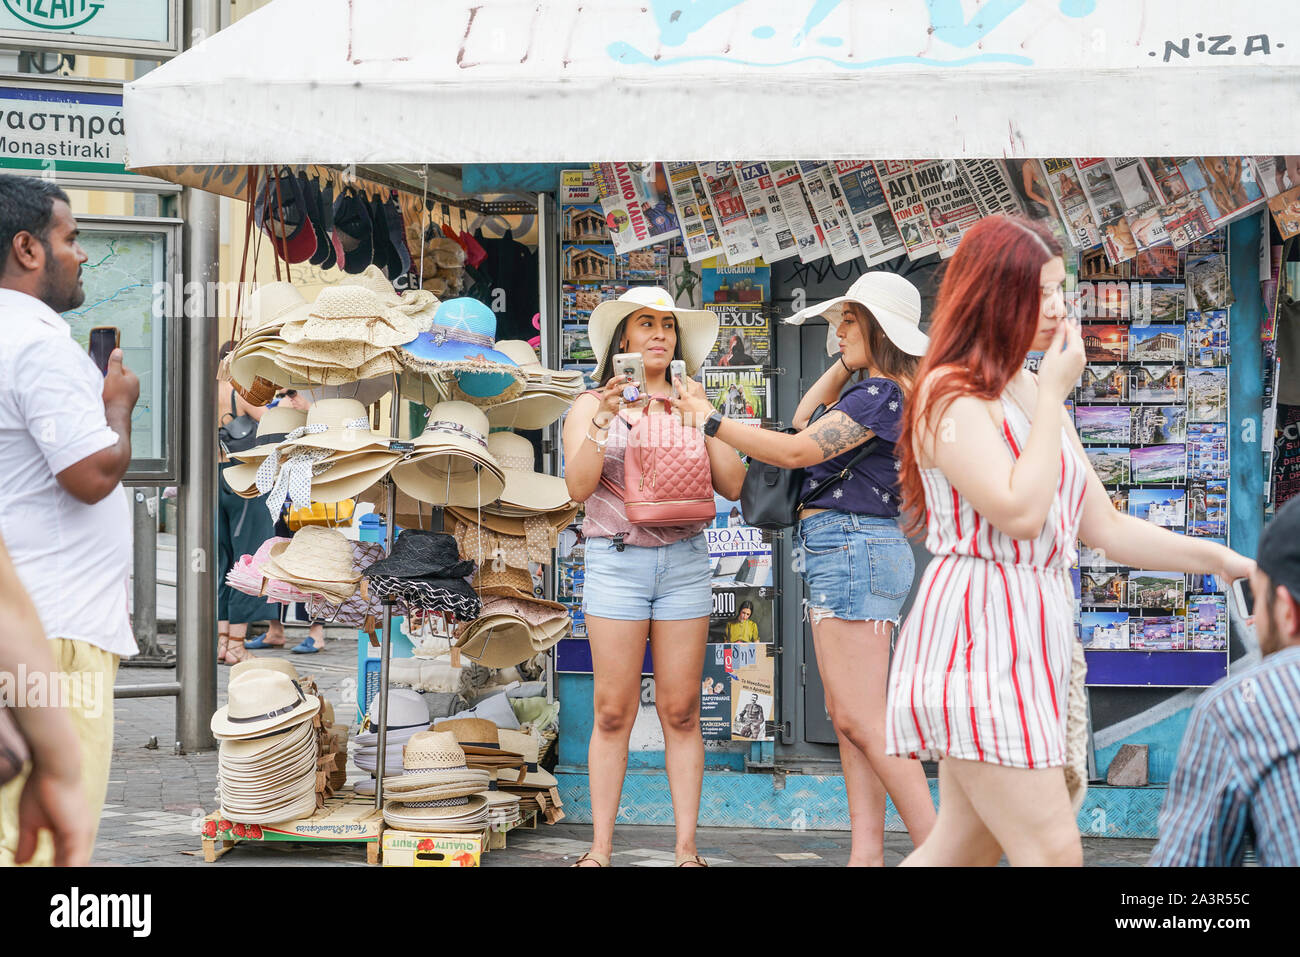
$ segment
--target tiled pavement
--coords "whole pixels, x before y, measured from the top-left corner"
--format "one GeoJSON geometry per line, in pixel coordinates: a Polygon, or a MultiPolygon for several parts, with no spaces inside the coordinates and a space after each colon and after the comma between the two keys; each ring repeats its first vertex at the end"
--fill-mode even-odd
{"type": "MultiPolygon", "coordinates": [[[[357,847],[268,844],[241,844],[213,865],[203,865],[198,831],[200,818],[214,807],[216,752],[175,755],[175,698],[130,698],[116,701],[116,742],[107,800],[95,853],[95,863],[109,865],[242,867],[247,866],[365,866],[365,853],[357,847]]],[[[707,828],[699,832],[699,850],[712,864],[739,866],[839,866],[847,860],[850,844],[846,832],[796,832],[780,830],[707,828]]],[[[507,849],[484,855],[484,866],[564,866],[587,849],[589,825],[564,823],[510,833],[507,849]]],[[[330,636],[325,653],[302,657],[282,650],[258,653],[289,658],[303,673],[312,674],[341,719],[351,715],[348,703],[355,680],[355,632],[343,631],[330,636]]],[[[673,829],[665,827],[622,827],[616,836],[615,866],[670,866],[673,861],[673,829]]],[[[1154,842],[1137,840],[1084,839],[1085,863],[1094,866],[1142,865],[1154,842]]],[[[175,671],[128,668],[120,669],[118,683],[129,684],[175,680],[175,671]]],[[[911,848],[906,834],[886,835],[886,865],[895,866],[911,848]]],[[[219,697],[222,702],[229,669],[219,668],[219,697]]],[[[296,644],[302,631],[290,627],[290,644],[296,644]]]]}

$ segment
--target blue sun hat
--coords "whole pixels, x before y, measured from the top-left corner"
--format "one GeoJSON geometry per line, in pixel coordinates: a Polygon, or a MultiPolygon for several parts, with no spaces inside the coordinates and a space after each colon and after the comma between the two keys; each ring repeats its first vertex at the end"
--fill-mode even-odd
{"type": "Polygon", "coordinates": [[[495,348],[496,316],[486,305],[472,298],[462,297],[442,302],[435,311],[430,329],[401,347],[400,356],[404,367],[430,378],[453,399],[481,406],[492,405],[512,399],[521,394],[526,382],[526,375],[513,359],[495,348]]]}

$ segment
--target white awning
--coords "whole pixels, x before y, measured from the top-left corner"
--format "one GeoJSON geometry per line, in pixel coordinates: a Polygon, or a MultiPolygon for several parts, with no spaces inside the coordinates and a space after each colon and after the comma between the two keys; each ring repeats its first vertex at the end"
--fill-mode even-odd
{"type": "Polygon", "coordinates": [[[129,162],[133,168],[229,164],[471,163],[697,159],[806,159],[1163,155],[1300,153],[1300,126],[1288,120],[1300,85],[1300,4],[1285,0],[1232,4],[1211,0],[914,0],[907,2],[810,0],[277,0],[127,86],[124,109],[129,162]]]}

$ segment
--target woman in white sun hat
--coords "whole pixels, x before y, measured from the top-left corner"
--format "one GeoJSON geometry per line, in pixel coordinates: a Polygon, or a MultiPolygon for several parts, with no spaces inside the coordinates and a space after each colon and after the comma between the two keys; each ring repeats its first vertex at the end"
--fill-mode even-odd
{"type": "MultiPolygon", "coordinates": [[[[706,310],[679,309],[664,289],[639,286],[594,308],[588,328],[601,388],[579,395],[564,425],[565,480],[573,500],[584,502],[585,571],[584,606],[593,660],[595,721],[588,751],[594,834],[591,849],[578,860],[581,866],[607,866],[627,761],[629,735],[638,711],[641,670],[648,636],[653,654],[656,683],[656,706],[665,737],[666,768],[673,797],[678,866],[705,866],[694,844],[705,756],[699,724],[699,700],[711,602],[711,573],[703,521],[668,527],[649,527],[630,523],[621,497],[601,480],[621,489],[630,428],[647,412],[646,396],[670,396],[669,367],[674,358],[684,360],[688,376],[696,373],[717,340],[718,316],[706,310]],[[613,355],[639,352],[644,366],[643,382],[613,373],[613,355]]],[[[714,489],[729,500],[738,497],[746,470],[735,452],[711,438],[704,443],[714,489]]]]}
{"type": "Polygon", "coordinates": [[[838,738],[852,827],[851,865],[882,864],[886,791],[891,797],[918,847],[932,829],[936,815],[920,764],[886,755],[884,732],[890,640],[913,581],[913,551],[898,525],[897,462],[892,444],[899,438],[905,398],[910,394],[918,361],[929,341],[920,330],[921,302],[917,288],[898,274],[881,271],[865,273],[841,296],[795,314],[792,323],[823,314],[829,322],[827,354],[838,357],[802,399],[793,418],[798,434],[759,429],[718,415],[695,382],[684,383],[685,397],[677,404],[685,413],[708,417],[703,430],[761,462],[787,468],[806,468],[795,561],[808,586],[807,608],[828,709],[838,738]],[[859,448],[875,435],[879,440],[854,464],[859,448]],[[829,410],[817,418],[814,414],[823,405],[829,410]]]}

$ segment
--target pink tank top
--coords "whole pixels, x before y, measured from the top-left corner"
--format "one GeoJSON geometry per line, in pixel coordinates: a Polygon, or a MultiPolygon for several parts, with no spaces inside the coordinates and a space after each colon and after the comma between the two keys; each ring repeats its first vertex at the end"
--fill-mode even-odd
{"type": "MultiPolygon", "coordinates": [[[[631,524],[627,518],[622,498],[601,482],[584,504],[585,517],[581,529],[584,538],[613,537],[622,533],[625,544],[641,547],[655,547],[673,543],[699,534],[709,524],[700,522],[682,526],[650,527],[631,524]]],[[[624,488],[624,462],[630,427],[621,415],[611,422],[604,458],[602,477],[619,489],[624,488]]]]}

